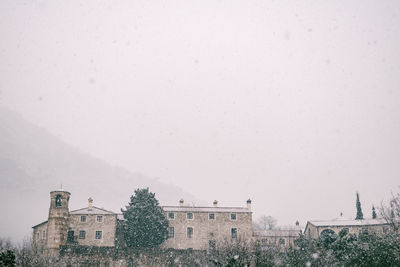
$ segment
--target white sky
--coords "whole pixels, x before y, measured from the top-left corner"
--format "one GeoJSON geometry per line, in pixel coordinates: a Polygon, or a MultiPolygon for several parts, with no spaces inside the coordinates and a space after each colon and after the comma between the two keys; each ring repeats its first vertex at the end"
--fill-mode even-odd
{"type": "Polygon", "coordinates": [[[298,218],[304,224],[307,219],[330,219],[338,216],[341,211],[348,217],[355,217],[355,191],[359,190],[365,216],[370,216],[372,203],[377,204],[400,184],[400,1],[394,1],[186,1],[0,1],[0,104],[6,106],[79,148],[107,161],[175,184],[210,203],[216,198],[223,205],[244,205],[248,197],[252,198],[256,216],[264,214],[275,216],[280,224],[293,224],[298,218]]]}

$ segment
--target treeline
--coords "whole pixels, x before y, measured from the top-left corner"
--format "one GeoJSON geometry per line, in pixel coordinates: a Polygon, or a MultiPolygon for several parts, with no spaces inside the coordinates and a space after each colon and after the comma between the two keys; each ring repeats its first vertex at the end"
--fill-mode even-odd
{"type": "Polygon", "coordinates": [[[55,266],[87,266],[106,266],[118,262],[122,266],[136,266],[140,265],[151,266],[222,266],[400,266],[400,234],[394,232],[383,235],[379,235],[365,231],[356,236],[343,231],[337,236],[329,236],[314,240],[308,240],[302,235],[294,242],[294,246],[284,250],[278,246],[266,246],[259,242],[248,243],[243,241],[227,242],[217,250],[206,252],[187,250],[178,251],[174,250],[149,249],[143,250],[139,249],[126,251],[115,256],[107,258],[102,255],[81,255],[64,253],[62,257],[56,259],[43,257],[33,254],[28,243],[20,247],[12,247],[8,242],[0,241],[0,266],[55,266]]]}

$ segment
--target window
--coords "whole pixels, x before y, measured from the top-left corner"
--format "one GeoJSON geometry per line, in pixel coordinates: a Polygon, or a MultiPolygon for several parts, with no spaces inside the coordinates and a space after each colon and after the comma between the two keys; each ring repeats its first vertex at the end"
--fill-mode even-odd
{"type": "Polygon", "coordinates": [[[280,238],[279,241],[280,246],[281,245],[285,245],[285,239],[284,238],[280,238]]]}
{"type": "Polygon", "coordinates": [[[55,201],[56,207],[61,207],[62,205],[62,196],[61,195],[57,195],[55,201]]]}
{"type": "Polygon", "coordinates": [[[71,230],[67,232],[67,242],[73,242],[74,240],[74,231],[71,230]]]}
{"type": "Polygon", "coordinates": [[[175,213],[171,212],[169,213],[168,214],[168,219],[170,220],[174,220],[174,214],[175,213]]]}
{"type": "Polygon", "coordinates": [[[96,231],[95,234],[95,239],[102,239],[102,231],[96,231]]]}
{"type": "Polygon", "coordinates": [[[97,216],[97,222],[102,222],[103,220],[103,216],[97,216]]]}
{"type": "Polygon", "coordinates": [[[216,241],[214,240],[209,240],[209,250],[211,251],[215,251],[216,247],[216,241]]]}
{"type": "Polygon", "coordinates": [[[214,220],[215,218],[215,214],[213,213],[209,213],[209,220],[214,220]]]}
{"type": "Polygon", "coordinates": [[[230,216],[231,221],[232,220],[236,220],[237,218],[237,217],[236,213],[231,213],[230,216]]]}
{"type": "Polygon", "coordinates": [[[168,230],[168,238],[174,238],[174,227],[169,227],[168,230]]]}
{"type": "Polygon", "coordinates": [[[86,222],[86,217],[84,214],[82,217],[81,215],[80,221],[82,222],[86,222]]]}
{"type": "Polygon", "coordinates": [[[36,237],[37,240],[41,239],[40,238],[40,234],[41,233],[37,232],[36,237]]]}
{"type": "Polygon", "coordinates": [[[42,232],[42,239],[46,239],[46,232],[44,229],[42,232]]]}
{"type": "Polygon", "coordinates": [[[188,227],[187,230],[187,238],[193,238],[193,228],[192,227],[188,227]]]}
{"type": "Polygon", "coordinates": [[[187,219],[192,220],[193,218],[193,213],[189,212],[191,213],[187,213],[187,219]]]}
{"type": "Polygon", "coordinates": [[[86,231],[83,231],[83,230],[79,232],[79,239],[85,239],[86,235],[86,231]]]}
{"type": "Polygon", "coordinates": [[[231,237],[232,239],[236,239],[237,237],[237,228],[231,228],[231,237]]]}

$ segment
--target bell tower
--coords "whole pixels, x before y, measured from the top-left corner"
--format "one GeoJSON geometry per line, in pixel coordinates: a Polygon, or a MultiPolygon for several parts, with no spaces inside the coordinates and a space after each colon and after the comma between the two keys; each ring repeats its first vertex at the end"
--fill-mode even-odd
{"type": "Polygon", "coordinates": [[[69,209],[69,205],[70,193],[64,190],[60,189],[61,190],[50,191],[50,204],[48,220],[47,232],[46,247],[50,253],[54,252],[58,252],[60,244],[61,245],[67,244],[66,243],[68,227],[69,209]]]}

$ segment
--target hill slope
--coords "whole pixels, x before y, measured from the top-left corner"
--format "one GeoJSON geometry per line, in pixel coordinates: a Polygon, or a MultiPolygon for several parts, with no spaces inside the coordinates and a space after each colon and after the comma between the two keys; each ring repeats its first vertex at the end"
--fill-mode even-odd
{"type": "Polygon", "coordinates": [[[71,192],[70,210],[87,206],[87,197],[93,197],[94,205],[118,212],[127,203],[135,188],[144,187],[150,187],[151,192],[155,192],[161,204],[169,205],[177,203],[180,198],[190,201],[194,201],[194,197],[176,186],[162,183],[139,173],[132,173],[122,168],[112,166],[101,160],[97,159],[62,141],[45,130],[30,123],[17,114],[0,107],[0,213],[2,218],[0,222],[0,238],[9,237],[17,241],[30,236],[31,226],[46,220],[49,206],[49,192],[60,187],[62,182],[63,188],[71,192]]]}

